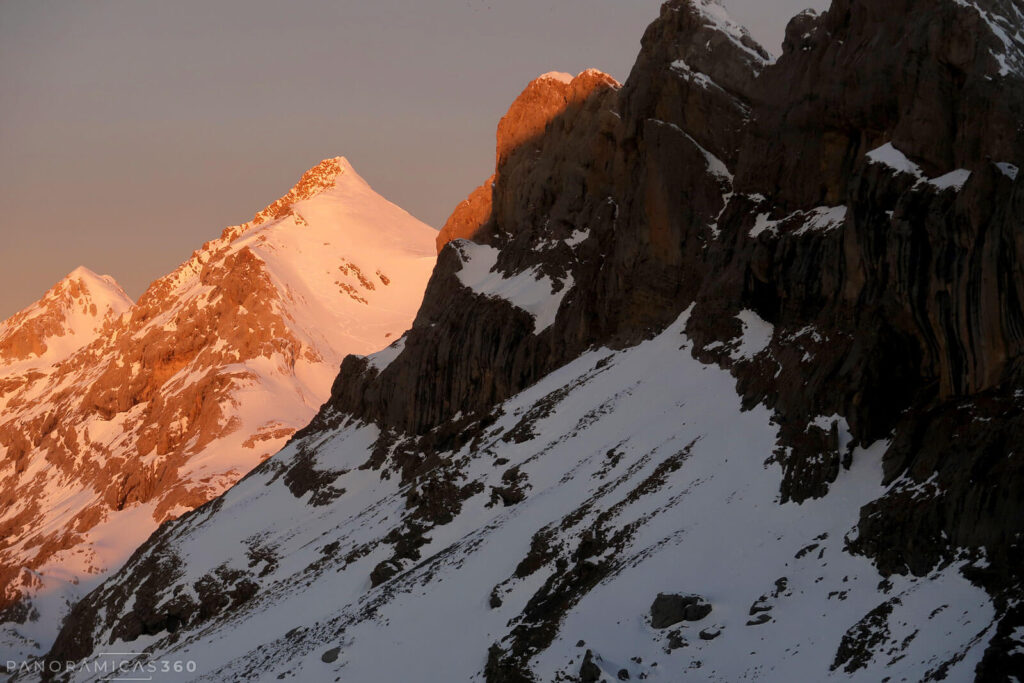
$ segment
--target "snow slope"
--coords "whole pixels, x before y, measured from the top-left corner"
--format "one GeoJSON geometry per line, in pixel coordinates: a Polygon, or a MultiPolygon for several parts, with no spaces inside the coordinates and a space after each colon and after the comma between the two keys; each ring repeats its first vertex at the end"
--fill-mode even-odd
{"type": "Polygon", "coordinates": [[[555,280],[541,273],[539,268],[533,267],[511,276],[506,276],[496,269],[499,252],[497,248],[462,240],[455,244],[464,265],[457,275],[461,283],[478,294],[491,298],[501,299],[530,314],[534,319],[534,331],[537,335],[553,324],[563,297],[573,286],[572,276],[568,275],[563,280],[555,280]]]}
{"type": "MultiPolygon", "coordinates": [[[[295,441],[216,501],[157,534],[121,572],[90,597],[86,609],[121,604],[120,611],[84,612],[83,627],[99,652],[139,652],[139,657],[96,656],[80,663],[76,680],[100,680],[89,669],[114,660],[138,667],[161,661],[194,662],[197,671],[153,680],[305,680],[392,681],[484,680],[484,669],[506,658],[543,681],[576,680],[586,650],[609,681],[625,670],[632,680],[745,680],[917,680],[948,662],[949,681],[966,678],[980,658],[994,610],[986,594],[960,577],[958,563],[921,578],[895,577],[883,583],[869,561],[843,551],[861,505],[882,495],[880,459],[886,444],[856,450],[827,499],[779,505],[779,466],[772,461],[777,429],[763,406],[743,412],[729,372],[694,360],[684,330],[687,314],[656,338],[624,351],[592,350],[495,409],[495,421],[463,423],[465,446],[444,452],[433,474],[401,483],[396,464],[408,450],[394,441],[382,470],[366,466],[380,433],[376,426],[351,423],[295,441]],[[663,630],[650,626],[649,607],[659,592],[701,595],[713,605],[710,616],[663,630]],[[147,580],[147,615],[177,614],[183,621],[175,633],[134,634],[132,597],[147,580]],[[427,519],[414,507],[429,488],[436,502],[442,481],[457,488],[446,514],[427,519]],[[312,489],[295,488],[295,472],[309,467],[323,479],[312,489]],[[378,567],[396,557],[396,574],[375,586],[371,578],[378,567]],[[210,585],[227,595],[247,585],[245,601],[219,602],[210,585]],[[867,652],[856,649],[866,633],[873,639],[867,652]],[[837,643],[849,643],[849,656],[837,652],[837,643]],[[421,543],[403,557],[401,545],[421,543]]],[[[841,417],[821,421],[845,432],[841,417]]]]}
{"type": "Polygon", "coordinates": [[[43,342],[0,367],[0,509],[0,653],[6,661],[46,652],[70,604],[119,566],[159,524],[212,499],[277,450],[314,415],[328,395],[342,357],[376,351],[400,336],[414,318],[433,265],[435,231],[374,192],[344,158],[333,158],[311,169],[290,192],[245,224],[228,228],[172,273],[156,281],[134,306],[112,280],[79,268],[38,303],[0,326],[0,338],[19,339],[31,331],[43,342]]]}

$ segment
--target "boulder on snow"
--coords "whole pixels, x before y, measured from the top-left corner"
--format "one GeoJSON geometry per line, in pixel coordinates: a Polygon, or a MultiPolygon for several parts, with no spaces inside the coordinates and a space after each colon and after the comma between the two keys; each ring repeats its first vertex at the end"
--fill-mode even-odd
{"type": "Polygon", "coordinates": [[[712,611],[712,607],[702,596],[659,593],[650,608],[651,624],[656,629],[666,628],[682,621],[699,621],[708,615],[712,611]]]}
{"type": "Polygon", "coordinates": [[[761,625],[767,623],[772,620],[771,615],[765,612],[761,612],[755,617],[747,621],[746,625],[750,626],[761,625]]]}
{"type": "Polygon", "coordinates": [[[592,651],[588,649],[581,665],[579,675],[582,683],[594,683],[600,680],[602,676],[601,670],[593,661],[594,657],[592,651]]]}
{"type": "Polygon", "coordinates": [[[699,635],[700,639],[705,640],[712,640],[716,638],[721,634],[722,628],[717,625],[700,630],[699,635]]]}
{"type": "Polygon", "coordinates": [[[674,630],[668,634],[668,642],[667,651],[670,653],[677,649],[688,646],[688,641],[684,638],[679,630],[674,630]]]}

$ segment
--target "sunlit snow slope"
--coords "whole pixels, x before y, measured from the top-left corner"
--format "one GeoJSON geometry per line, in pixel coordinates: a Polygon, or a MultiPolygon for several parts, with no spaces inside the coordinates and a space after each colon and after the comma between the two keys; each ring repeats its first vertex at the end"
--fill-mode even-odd
{"type": "Polygon", "coordinates": [[[134,305],[112,279],[80,268],[56,285],[41,301],[0,325],[0,654],[5,661],[46,652],[70,603],[119,566],[157,525],[213,498],[270,455],[311,418],[328,395],[340,361],[347,353],[365,354],[386,346],[411,324],[433,265],[435,231],[375,193],[344,158],[333,158],[309,170],[291,191],[243,225],[228,228],[172,273],[156,281],[134,305]]]}

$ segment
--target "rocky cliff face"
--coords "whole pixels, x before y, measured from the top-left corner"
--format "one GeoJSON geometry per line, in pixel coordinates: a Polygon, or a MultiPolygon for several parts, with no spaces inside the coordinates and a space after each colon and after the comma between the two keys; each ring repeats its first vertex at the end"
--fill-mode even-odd
{"type": "Polygon", "coordinates": [[[636,66],[622,87],[595,72],[533,83],[500,126],[496,173],[453,215],[420,310],[404,338],[374,358],[346,358],[322,412],[286,448],[225,496],[154,535],[118,575],[78,604],[51,653],[52,661],[83,658],[106,646],[143,639],[152,656],[175,652],[206,659],[209,675],[294,674],[416,679],[419,672],[500,681],[699,676],[708,680],[959,679],[1001,680],[1022,673],[1021,550],[1024,302],[1023,6],[1017,0],[836,1],[828,12],[794,17],[775,62],[711,0],[672,0],[645,33],[636,66]],[[440,615],[460,627],[410,632],[400,622],[440,615]],[[296,584],[334,601],[304,614],[296,584]],[[228,632],[246,645],[214,653],[207,642],[228,632]],[[667,615],[665,605],[711,605],[701,616],[667,615]],[[239,509],[260,512],[236,528],[239,509]],[[431,652],[471,653],[438,661],[431,652]]]}
{"type": "MultiPolygon", "coordinates": [[[[575,76],[554,72],[542,75],[530,83],[514,101],[498,125],[496,136],[496,172],[457,207],[441,230],[437,240],[438,251],[454,239],[474,237],[492,218],[495,191],[500,179],[502,188],[519,186],[516,175],[526,172],[552,136],[558,135],[563,138],[558,144],[565,146],[567,129],[577,122],[589,127],[588,115],[580,115],[585,110],[595,111],[597,101],[609,90],[615,90],[620,86],[613,78],[593,68],[575,76]]],[[[581,131],[576,132],[576,139],[589,141],[591,130],[581,131]]],[[[554,178],[557,169],[547,168],[545,172],[554,178]]],[[[498,209],[508,210],[507,206],[498,209]]]]}
{"type": "Polygon", "coordinates": [[[433,263],[433,231],[374,193],[343,158],[326,160],[306,173],[294,189],[243,225],[228,228],[171,274],[156,281],[134,305],[112,280],[78,268],[36,304],[0,325],[3,364],[0,368],[0,539],[0,612],[5,660],[46,651],[71,600],[120,564],[157,525],[212,499],[277,450],[313,415],[325,398],[341,358],[349,352],[369,352],[387,345],[410,323],[433,263]]]}

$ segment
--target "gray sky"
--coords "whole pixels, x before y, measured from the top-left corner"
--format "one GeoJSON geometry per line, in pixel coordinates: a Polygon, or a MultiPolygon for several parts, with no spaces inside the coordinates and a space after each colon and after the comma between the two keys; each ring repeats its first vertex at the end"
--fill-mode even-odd
{"type": "MultiPolygon", "coordinates": [[[[112,275],[135,297],[228,225],[241,223],[287,190],[307,168],[324,158],[344,154],[377,191],[437,228],[453,207],[493,170],[494,130],[501,114],[530,79],[549,70],[576,72],[594,66],[624,80],[635,58],[644,28],[656,17],[661,0],[276,0],[65,0],[0,0],[0,320],[31,302],[78,264],[112,275]]],[[[805,6],[824,7],[826,0],[725,0],[728,8],[771,52],[777,52],[786,20],[805,6]]]]}

